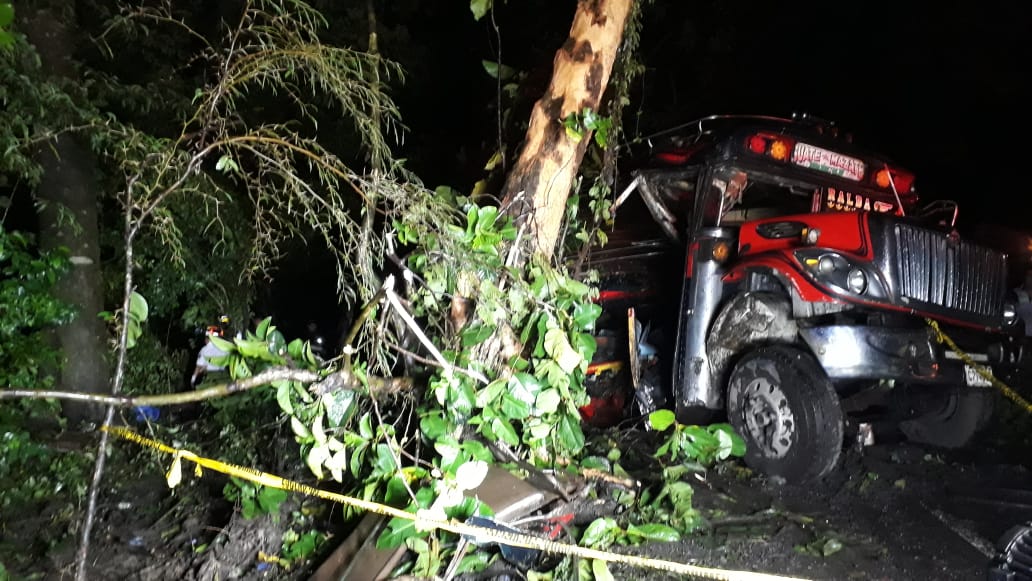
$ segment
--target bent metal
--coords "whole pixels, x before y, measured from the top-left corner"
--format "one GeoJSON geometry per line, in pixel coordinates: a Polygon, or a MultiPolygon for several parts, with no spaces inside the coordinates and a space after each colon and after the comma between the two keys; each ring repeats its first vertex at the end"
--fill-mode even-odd
{"type": "Polygon", "coordinates": [[[709,422],[723,415],[747,442],[746,461],[757,470],[789,480],[804,481],[822,477],[835,468],[845,441],[846,416],[864,400],[890,411],[888,416],[910,440],[947,447],[964,445],[984,425],[992,410],[991,393],[973,384],[966,363],[949,356],[924,324],[928,318],[964,339],[960,347],[999,374],[1028,364],[1028,349],[1018,331],[1005,254],[960,238],[952,227],[958,211],[954,203],[920,206],[911,173],[882,156],[839,137],[826,123],[807,118],[713,116],[687,125],[691,133],[668,134],[665,142],[650,141],[649,161],[632,174],[632,183],[674,247],[687,254],[676,317],[676,341],[670,373],[671,394],[681,423],[709,422]],[[826,159],[855,160],[850,173],[816,163],[803,165],[782,153],[803,150],[826,159]],[[888,184],[858,167],[882,167],[885,174],[907,178],[888,184]]]}

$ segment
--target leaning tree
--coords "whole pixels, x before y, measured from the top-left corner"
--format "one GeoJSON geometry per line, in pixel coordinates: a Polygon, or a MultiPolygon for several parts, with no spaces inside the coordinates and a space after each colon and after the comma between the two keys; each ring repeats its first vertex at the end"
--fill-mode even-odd
{"type": "MultiPolygon", "coordinates": [[[[550,466],[572,462],[585,448],[578,407],[586,402],[583,380],[596,344],[589,332],[599,312],[590,287],[577,280],[553,257],[571,190],[604,107],[604,96],[634,8],[633,0],[578,1],[568,40],[557,50],[549,89],[535,104],[521,152],[505,181],[501,209],[428,191],[392,157],[386,136],[397,129],[398,115],[383,83],[401,70],[380,56],[372,42],[366,51],[327,46],[318,35],[326,23],[320,14],[300,1],[249,0],[225,32],[214,39],[195,30],[167,4],[123,14],[100,38],[102,42],[139,26],[178,28],[200,47],[195,61],[210,74],[173,132],[163,136],[107,116],[86,123],[95,152],[121,178],[116,199],[122,215],[122,291],[115,328],[117,361],[109,395],[91,400],[121,406],[178,403],[270,386],[314,476],[345,482],[366,497],[417,507],[430,503],[435,516],[454,510],[477,511],[456,495],[484,476],[487,463],[512,460],[550,466]],[[147,315],[134,251],[146,238],[161,240],[170,261],[182,261],[185,234],[177,228],[176,199],[215,210],[227,199],[245,200],[253,215],[252,254],[244,274],[267,268],[287,238],[314,235],[335,250],[342,288],[353,288],[357,315],[339,358],[320,362],[302,341],[288,343],[268,320],[237,340],[221,342],[233,381],[201,392],[137,397],[120,395],[131,350],[145,327],[147,315]],[[363,143],[364,156],[346,160],[317,138],[314,101],[331,106],[351,119],[363,143]],[[257,95],[292,106],[298,121],[255,120],[247,110],[257,95]],[[403,358],[424,365],[420,381],[392,378],[403,358]],[[395,267],[409,287],[402,293],[402,281],[385,273],[395,267]],[[379,405],[387,398],[400,405],[379,405]]],[[[398,544],[419,531],[393,522],[384,542],[398,544]]],[[[99,455],[88,516],[93,516],[104,453],[99,455]]],[[[90,525],[88,519],[79,561],[82,577],[90,525]]],[[[441,562],[429,559],[421,571],[432,575],[441,562]]],[[[368,23],[375,33],[375,9],[370,1],[368,23]]],[[[22,396],[23,391],[8,390],[0,396],[22,396]]],[[[476,0],[475,13],[491,3],[476,0]]]]}

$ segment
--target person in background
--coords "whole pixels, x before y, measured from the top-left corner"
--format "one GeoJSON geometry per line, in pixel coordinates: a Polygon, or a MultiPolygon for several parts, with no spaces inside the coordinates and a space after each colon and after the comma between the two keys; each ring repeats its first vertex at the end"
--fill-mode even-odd
{"type": "Polygon", "coordinates": [[[191,378],[191,386],[195,388],[211,373],[224,371],[225,367],[212,362],[211,359],[227,355],[227,353],[217,347],[211,339],[212,336],[222,336],[224,332],[218,325],[212,325],[207,328],[205,335],[205,344],[200,350],[197,357],[194,371],[191,378]]]}

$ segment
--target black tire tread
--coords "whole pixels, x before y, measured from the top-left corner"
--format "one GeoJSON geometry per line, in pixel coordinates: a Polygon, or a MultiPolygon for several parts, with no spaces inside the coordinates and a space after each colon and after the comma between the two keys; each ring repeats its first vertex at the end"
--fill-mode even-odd
{"type": "MultiPolygon", "coordinates": [[[[747,441],[747,462],[765,473],[781,477],[790,482],[804,482],[816,480],[826,475],[835,468],[842,451],[844,427],[839,397],[823,369],[812,355],[792,345],[768,345],[744,355],[732,371],[729,390],[740,371],[753,362],[775,366],[786,396],[789,400],[796,418],[796,440],[787,455],[780,459],[770,459],[749,452],[748,434],[741,434],[747,441]]],[[[730,422],[741,432],[742,427],[733,416],[730,422]]]]}

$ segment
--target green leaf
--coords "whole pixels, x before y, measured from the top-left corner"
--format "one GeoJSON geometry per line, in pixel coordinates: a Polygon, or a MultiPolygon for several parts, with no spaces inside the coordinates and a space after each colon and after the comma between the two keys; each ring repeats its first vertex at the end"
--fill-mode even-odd
{"type": "Polygon", "coordinates": [[[688,514],[693,511],[692,502],[694,491],[688,482],[678,481],[666,484],[664,488],[664,492],[669,498],[678,515],[683,515],[688,514]]]}
{"type": "Polygon", "coordinates": [[[493,7],[493,0],[470,0],[470,8],[473,14],[475,20],[479,21],[493,7]]]}
{"type": "Polygon", "coordinates": [[[258,516],[258,508],[255,502],[252,498],[245,498],[241,500],[242,510],[241,512],[244,519],[250,520],[258,516]]]}
{"type": "Polygon", "coordinates": [[[494,206],[483,206],[478,209],[478,218],[476,226],[476,230],[481,232],[493,229],[499,214],[498,208],[494,206]]]}
{"type": "Polygon", "coordinates": [[[553,328],[546,331],[544,342],[544,348],[546,352],[559,366],[566,373],[570,373],[579,366],[583,359],[580,353],[571,346],[565,332],[561,329],[553,328]]]}
{"type": "Polygon", "coordinates": [[[534,403],[537,396],[543,387],[541,381],[536,377],[528,373],[522,372],[514,373],[508,383],[509,394],[529,405],[534,403]]]}
{"type": "Polygon", "coordinates": [[[547,438],[551,433],[553,428],[553,424],[536,419],[534,421],[530,422],[527,428],[533,438],[540,440],[547,438]]]}
{"type": "Polygon", "coordinates": [[[510,422],[500,417],[495,417],[491,423],[491,428],[497,437],[504,442],[512,446],[519,446],[519,439],[515,430],[510,422]]]}
{"type": "Polygon", "coordinates": [[[263,513],[273,513],[277,511],[282,503],[286,500],[288,493],[284,490],[272,487],[262,486],[257,496],[258,503],[263,513]]]}
{"type": "Polygon", "coordinates": [[[137,340],[142,333],[142,329],[139,323],[134,319],[130,318],[128,322],[126,330],[127,332],[127,336],[126,349],[132,349],[136,344],[137,340]]]}
{"type": "Polygon", "coordinates": [[[476,407],[483,408],[492,405],[505,391],[507,385],[505,381],[501,379],[495,379],[485,387],[477,394],[476,401],[476,407]]]}
{"type": "Polygon", "coordinates": [[[494,456],[490,449],[481,442],[475,439],[466,439],[462,442],[461,447],[462,451],[474,459],[490,463],[495,461],[494,456]]]}
{"type": "Polygon", "coordinates": [[[219,159],[216,164],[215,170],[225,173],[238,172],[240,168],[230,155],[222,155],[219,159]]]}
{"type": "Polygon", "coordinates": [[[463,557],[455,571],[456,574],[471,573],[478,573],[484,570],[489,564],[492,556],[485,551],[478,551],[471,554],[467,554],[463,557]]]}
{"type": "Polygon", "coordinates": [[[574,347],[580,355],[583,362],[587,362],[592,359],[597,349],[597,343],[593,335],[589,333],[574,333],[574,347]]]}
{"type": "Polygon", "coordinates": [[[614,577],[610,571],[607,562],[597,559],[593,559],[591,562],[592,573],[594,577],[594,581],[615,581],[614,577]]]}
{"type": "Polygon", "coordinates": [[[479,486],[484,480],[487,475],[489,466],[487,462],[480,460],[469,460],[458,466],[455,471],[455,485],[462,490],[472,490],[479,486]]]}
{"type": "Polygon", "coordinates": [[[318,445],[325,445],[328,440],[324,427],[324,422],[325,416],[321,413],[316,416],[311,427],[312,435],[318,445]]]}
{"type": "Polygon", "coordinates": [[[358,478],[362,471],[366,455],[367,445],[363,445],[352,451],[351,458],[349,464],[349,468],[353,477],[358,478]]]}
{"type": "Polygon", "coordinates": [[[304,342],[300,339],[293,339],[287,346],[287,352],[290,358],[296,361],[299,361],[303,359],[304,342]]]}
{"type": "Polygon", "coordinates": [[[471,415],[476,401],[476,395],[474,390],[468,381],[461,381],[456,384],[449,385],[447,391],[447,403],[448,409],[451,413],[453,418],[465,419],[471,415]]]}
{"type": "Polygon", "coordinates": [[[378,444],[376,447],[376,457],[374,461],[374,470],[380,475],[392,475],[398,468],[390,448],[387,444],[378,444]]]}
{"type": "Polygon", "coordinates": [[[671,542],[675,542],[681,540],[681,533],[676,529],[668,525],[653,523],[640,525],[630,525],[627,529],[627,534],[641,537],[648,541],[671,542]]]}
{"type": "Polygon", "coordinates": [[[551,388],[542,391],[538,396],[535,405],[538,413],[543,415],[553,413],[558,410],[561,399],[559,392],[555,388],[551,388]]]}
{"type": "Polygon", "coordinates": [[[13,5],[8,2],[0,2],[0,27],[5,27],[9,25],[13,22],[14,14],[14,10],[13,5]]]}
{"type": "MultiPolygon", "coordinates": [[[[336,482],[342,482],[343,478],[343,471],[347,464],[348,459],[347,450],[342,449],[335,452],[332,457],[324,462],[325,467],[330,470],[331,476],[336,482]]],[[[341,444],[337,441],[331,439],[328,443],[329,448],[333,449],[335,444],[341,444]]]]}
{"type": "Polygon", "coordinates": [[[491,336],[496,331],[494,326],[481,323],[477,323],[464,328],[461,333],[461,342],[463,348],[468,348],[479,344],[491,336]]]}
{"type": "Polygon", "coordinates": [[[529,416],[531,409],[530,404],[509,394],[504,394],[501,400],[501,410],[503,415],[510,419],[521,420],[529,416]]]}
{"type": "Polygon", "coordinates": [[[297,438],[301,440],[306,440],[312,438],[311,432],[308,427],[295,416],[291,416],[291,427],[297,438]]]}
{"type": "Polygon", "coordinates": [[[653,411],[649,416],[649,423],[652,428],[657,431],[663,431],[675,423],[676,419],[673,411],[664,409],[653,411]]]}
{"type": "Polygon", "coordinates": [[[574,308],[572,316],[575,324],[578,330],[586,331],[591,329],[602,312],[602,307],[594,303],[578,303],[574,308]]]}
{"type": "Polygon", "coordinates": [[[268,353],[274,357],[265,356],[265,360],[278,361],[287,354],[287,350],[286,341],[282,333],[274,327],[270,327],[267,332],[265,339],[268,346],[268,353]]]}
{"type": "MultiPolygon", "coordinates": [[[[515,69],[509,66],[503,64],[499,65],[497,61],[482,60],[482,64],[485,71],[493,78],[505,81],[511,78],[515,75],[515,69]]],[[[493,169],[490,167],[484,167],[488,170],[493,169]]]]}
{"type": "Polygon", "coordinates": [[[403,480],[400,476],[394,476],[388,480],[385,495],[385,503],[394,507],[400,503],[404,504],[409,498],[408,490],[403,480]]]}
{"type": "Polygon", "coordinates": [[[718,443],[718,447],[716,455],[716,460],[725,460],[731,455],[733,443],[731,435],[723,431],[718,431],[713,434],[717,437],[718,443]]]}
{"type": "Polygon", "coordinates": [[[582,112],[583,125],[587,128],[592,130],[596,128],[597,124],[598,117],[597,113],[593,111],[590,107],[585,107],[582,112]]]}
{"type": "Polygon", "coordinates": [[[373,438],[372,419],[370,413],[364,413],[359,423],[359,433],[364,439],[369,440],[373,438]]]}
{"type": "Polygon", "coordinates": [[[260,359],[267,359],[270,354],[268,349],[268,345],[265,341],[257,340],[250,340],[242,338],[234,339],[234,343],[237,347],[238,352],[245,357],[260,359]]]}
{"type": "Polygon", "coordinates": [[[611,545],[615,539],[617,534],[621,530],[614,518],[602,517],[596,519],[588,525],[581,537],[580,542],[581,546],[592,548],[611,545]]]}
{"type": "Polygon", "coordinates": [[[270,329],[272,317],[266,317],[256,326],[255,334],[258,339],[265,340],[270,329]]]}
{"type": "Polygon", "coordinates": [[[567,451],[575,451],[579,452],[583,447],[585,442],[583,433],[580,426],[579,421],[573,419],[568,415],[564,414],[560,419],[558,423],[558,438],[563,447],[567,451]]]}
{"type": "Polygon", "coordinates": [[[730,442],[729,454],[736,457],[740,457],[744,456],[746,447],[745,442],[734,430],[730,424],[724,423],[710,424],[707,429],[711,433],[716,435],[721,443],[721,450],[727,442],[730,442]]]}
{"type": "Polygon", "coordinates": [[[581,300],[591,292],[591,287],[581,282],[571,278],[565,278],[563,281],[563,287],[575,300],[581,300]]]}
{"type": "MultiPolygon", "coordinates": [[[[251,369],[244,359],[237,355],[230,355],[228,358],[229,368],[230,374],[233,379],[238,379],[252,376],[251,369]]],[[[213,364],[217,358],[208,358],[213,364]]]]}
{"type": "Polygon", "coordinates": [[[840,551],[843,547],[842,543],[836,539],[832,538],[826,541],[823,546],[821,552],[824,557],[830,556],[840,551]]]}
{"type": "Polygon", "coordinates": [[[355,400],[355,392],[350,390],[342,390],[331,393],[326,393],[321,397],[321,401],[326,412],[330,425],[334,427],[339,427],[351,414],[355,400]]]}
{"type": "Polygon", "coordinates": [[[137,292],[133,291],[130,295],[129,306],[129,311],[130,317],[141,323],[147,320],[149,312],[148,304],[144,297],[137,292]]]}
{"type": "Polygon", "coordinates": [[[276,396],[277,402],[283,412],[289,415],[293,415],[294,410],[290,395],[293,390],[293,387],[289,381],[281,381],[275,383],[276,389],[276,396]]]}
{"type": "Polygon", "coordinates": [[[212,344],[220,350],[228,354],[237,352],[235,344],[231,341],[228,341],[216,335],[209,335],[212,344]]]}
{"type": "Polygon", "coordinates": [[[440,457],[442,466],[446,466],[452,463],[458,458],[461,448],[455,438],[450,436],[446,436],[441,438],[434,442],[434,448],[440,457]]]}
{"type": "Polygon", "coordinates": [[[429,440],[433,441],[437,440],[449,430],[449,425],[440,412],[435,411],[429,413],[421,418],[420,423],[420,427],[425,437],[429,440]]]}
{"type": "Polygon", "coordinates": [[[313,447],[306,456],[306,463],[311,472],[320,480],[324,478],[323,463],[331,458],[331,452],[328,446],[322,444],[313,447]]]}

